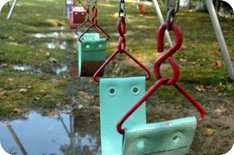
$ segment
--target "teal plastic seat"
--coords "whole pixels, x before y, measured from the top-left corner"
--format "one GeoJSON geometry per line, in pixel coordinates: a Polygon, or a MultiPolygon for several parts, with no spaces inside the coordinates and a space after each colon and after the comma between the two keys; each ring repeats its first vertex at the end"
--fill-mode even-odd
{"type": "MultiPolygon", "coordinates": [[[[100,112],[101,134],[101,141],[102,155],[122,155],[122,151],[123,137],[118,133],[116,129],[116,125],[120,118],[142,97],[145,92],[145,77],[128,77],[124,78],[100,78],[99,95],[100,93],[100,112]]],[[[142,124],[142,125],[146,123],[146,116],[145,105],[143,104],[126,122],[125,127],[132,127],[137,125],[142,124]]]]}
{"type": "MultiPolygon", "coordinates": [[[[99,33],[87,33],[82,36],[81,41],[78,40],[78,55],[77,53],[78,59],[78,76],[92,76],[101,65],[104,61],[106,57],[107,40],[105,38],[101,38],[99,33]]],[[[78,36],[82,35],[79,32],[78,31],[78,36]]]]}
{"type": "Polygon", "coordinates": [[[147,124],[139,125],[132,127],[128,127],[125,131],[123,146],[123,155],[186,155],[189,151],[195,132],[197,125],[197,121],[196,117],[187,117],[185,118],[177,119],[173,120],[156,123],[147,124]]]}

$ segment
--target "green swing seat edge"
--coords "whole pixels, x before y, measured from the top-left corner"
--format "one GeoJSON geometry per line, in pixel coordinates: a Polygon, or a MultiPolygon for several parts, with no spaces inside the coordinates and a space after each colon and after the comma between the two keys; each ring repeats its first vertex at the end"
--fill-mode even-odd
{"type": "MultiPolygon", "coordinates": [[[[87,61],[102,61],[106,58],[106,54],[107,42],[105,38],[100,38],[100,34],[98,33],[86,33],[83,37],[81,43],[78,39],[78,57],[82,57],[78,60],[87,61]]],[[[78,32],[78,36],[80,35],[78,32]]]]}
{"type": "Polygon", "coordinates": [[[197,125],[197,120],[195,116],[188,117],[182,118],[161,122],[145,124],[137,125],[136,126],[127,128],[125,132],[123,147],[123,155],[185,155],[189,152],[190,146],[192,143],[195,132],[197,125]]]}
{"type": "MultiPolygon", "coordinates": [[[[101,134],[101,139],[102,155],[122,155],[123,136],[116,131],[116,125],[120,119],[145,93],[145,77],[128,77],[124,78],[101,78],[100,81],[99,91],[100,95],[100,112],[101,134]]],[[[146,115],[145,104],[143,104],[126,122],[124,125],[126,128],[134,126],[138,124],[146,124],[146,115]]]]}
{"type": "MultiPolygon", "coordinates": [[[[81,39],[82,42],[81,43],[79,39],[78,42],[78,46],[81,51],[82,49],[82,52],[90,54],[88,53],[90,52],[94,53],[99,52],[97,53],[101,52],[105,52],[105,51],[107,47],[107,40],[105,38],[101,38],[99,33],[85,33],[81,39]]],[[[79,32],[77,32],[77,36],[79,36],[82,34],[79,32]]]]}

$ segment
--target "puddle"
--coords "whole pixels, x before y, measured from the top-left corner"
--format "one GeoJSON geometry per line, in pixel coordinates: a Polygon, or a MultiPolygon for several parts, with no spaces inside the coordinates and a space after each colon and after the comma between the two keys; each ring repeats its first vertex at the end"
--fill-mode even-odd
{"type": "Polygon", "coordinates": [[[100,155],[100,144],[98,127],[96,119],[90,118],[90,114],[79,112],[75,112],[71,114],[64,112],[60,112],[47,115],[33,111],[24,116],[26,118],[9,121],[4,121],[0,122],[0,142],[5,150],[11,154],[22,155],[64,155],[100,155]],[[85,117],[88,114],[89,118],[85,117]]]}
{"type": "Polygon", "coordinates": [[[62,28],[58,31],[62,31],[61,32],[57,32],[45,33],[38,33],[32,34],[32,36],[38,39],[50,38],[59,39],[64,38],[71,37],[71,34],[67,32],[64,32],[64,29],[62,28]]]}
{"type": "Polygon", "coordinates": [[[23,72],[29,72],[33,74],[41,74],[42,73],[40,69],[34,68],[33,66],[24,64],[17,64],[19,65],[14,65],[12,66],[13,70],[23,72]]]}
{"type": "Polygon", "coordinates": [[[40,38],[38,39],[43,38],[59,38],[60,37],[62,33],[57,32],[54,32],[50,33],[37,33],[32,35],[36,38],[40,38]]]}
{"type": "Polygon", "coordinates": [[[46,47],[49,49],[58,49],[65,50],[67,46],[66,42],[65,41],[61,43],[57,42],[52,42],[46,43],[46,47]]]}
{"type": "Polygon", "coordinates": [[[57,27],[52,27],[48,28],[49,30],[58,31],[64,31],[65,29],[65,27],[63,26],[59,26],[57,27]]]}
{"type": "MultiPolygon", "coordinates": [[[[12,66],[13,70],[21,72],[28,72],[32,74],[42,74],[43,72],[42,73],[41,69],[34,68],[33,66],[24,64],[16,64],[18,65],[14,65],[12,66]]],[[[67,65],[53,64],[52,66],[51,64],[51,69],[52,73],[53,73],[57,75],[63,75],[68,72],[68,67],[67,65]]]]}
{"type": "Polygon", "coordinates": [[[61,75],[67,72],[68,70],[68,66],[67,65],[63,65],[59,67],[58,66],[56,67],[52,67],[53,72],[57,75],[61,75]]]}

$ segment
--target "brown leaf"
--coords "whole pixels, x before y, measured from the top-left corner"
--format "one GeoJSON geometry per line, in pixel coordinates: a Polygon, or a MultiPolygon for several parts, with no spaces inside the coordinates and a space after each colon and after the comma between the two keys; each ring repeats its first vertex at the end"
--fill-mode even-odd
{"type": "Polygon", "coordinates": [[[206,128],[203,130],[203,134],[206,136],[210,136],[209,137],[213,135],[214,135],[215,131],[215,129],[211,128],[206,128]]]}
{"type": "Polygon", "coordinates": [[[22,114],[24,111],[22,109],[18,108],[14,108],[13,112],[16,114],[22,114]]]}
{"type": "Polygon", "coordinates": [[[224,106],[221,106],[219,107],[216,109],[215,108],[215,113],[220,116],[221,115],[225,114],[227,111],[226,107],[225,109],[224,106]]]}
{"type": "Polygon", "coordinates": [[[28,90],[24,88],[22,88],[18,91],[23,94],[28,92],[28,90]]]}
{"type": "Polygon", "coordinates": [[[206,89],[204,85],[198,85],[200,86],[196,86],[195,89],[199,92],[205,92],[206,89]]]}
{"type": "Polygon", "coordinates": [[[0,98],[4,97],[6,93],[5,91],[0,91],[0,98]]]}
{"type": "Polygon", "coordinates": [[[216,62],[215,60],[214,66],[217,68],[219,68],[223,66],[223,64],[224,66],[223,61],[217,60],[216,62]]]}

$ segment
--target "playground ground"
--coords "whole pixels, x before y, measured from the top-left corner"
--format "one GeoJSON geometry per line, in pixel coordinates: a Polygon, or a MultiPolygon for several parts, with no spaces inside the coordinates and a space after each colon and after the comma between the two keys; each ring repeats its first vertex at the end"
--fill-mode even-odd
{"type": "MultiPolygon", "coordinates": [[[[71,34],[67,26],[67,22],[64,16],[64,1],[23,0],[18,2],[13,18],[7,22],[2,16],[0,19],[0,117],[3,119],[11,119],[21,116],[31,110],[48,111],[52,111],[56,108],[66,108],[72,106],[77,103],[80,110],[85,109],[98,109],[98,86],[90,79],[85,78],[79,79],[72,78],[70,72],[71,64],[75,64],[75,54],[71,34]]],[[[189,92],[191,93],[203,104],[207,111],[207,115],[204,121],[200,122],[192,148],[191,155],[219,155],[229,150],[234,142],[234,127],[233,123],[234,119],[234,107],[233,103],[234,99],[234,84],[228,80],[228,76],[210,21],[208,14],[204,12],[196,12],[184,9],[179,12],[177,18],[177,22],[182,28],[184,32],[184,43],[182,48],[176,56],[181,67],[181,81],[189,92]]],[[[147,7],[147,15],[143,16],[139,14],[135,4],[128,0],[127,7],[128,18],[127,23],[127,44],[130,51],[152,69],[152,65],[157,55],[155,48],[155,30],[159,26],[159,22],[154,12],[153,8],[147,7]]],[[[180,95],[173,88],[163,87],[157,94],[151,97],[147,103],[148,114],[149,122],[168,119],[189,115],[197,111],[180,95]]],[[[103,0],[98,2],[99,12],[99,23],[112,37],[109,43],[108,52],[110,53],[115,49],[117,40],[116,26],[118,5],[116,2],[103,0]]],[[[140,72],[133,64],[122,57],[115,61],[107,75],[111,73],[118,75],[136,75],[140,72]]],[[[234,34],[233,19],[220,18],[231,56],[234,58],[234,34]]],[[[166,65],[162,68],[169,74],[168,65],[166,65]]],[[[148,87],[154,82],[154,78],[147,83],[148,87]]]]}

